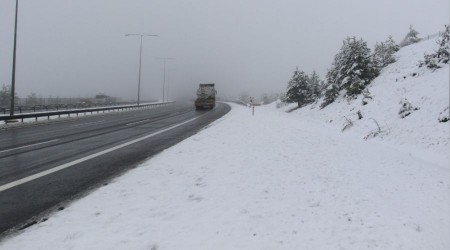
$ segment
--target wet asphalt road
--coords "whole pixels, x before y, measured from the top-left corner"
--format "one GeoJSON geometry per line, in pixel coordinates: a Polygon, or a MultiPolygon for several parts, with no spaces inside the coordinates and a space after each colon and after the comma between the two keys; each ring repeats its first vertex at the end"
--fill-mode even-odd
{"type": "Polygon", "coordinates": [[[35,222],[45,219],[45,214],[62,208],[64,204],[100,185],[106,185],[110,179],[136,166],[146,159],[194,134],[208,124],[226,114],[231,109],[227,104],[218,103],[214,109],[209,111],[196,111],[192,105],[182,105],[174,104],[169,106],[91,116],[76,119],[58,120],[46,123],[0,130],[0,237],[35,222]]]}

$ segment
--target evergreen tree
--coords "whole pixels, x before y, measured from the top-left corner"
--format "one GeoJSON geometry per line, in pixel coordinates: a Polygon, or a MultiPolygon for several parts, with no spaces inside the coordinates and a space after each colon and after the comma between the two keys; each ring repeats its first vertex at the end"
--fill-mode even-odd
{"type": "Polygon", "coordinates": [[[419,33],[414,29],[412,25],[410,25],[409,31],[405,37],[400,44],[400,47],[404,47],[414,43],[416,43],[420,41],[420,38],[418,37],[419,33]]]}
{"type": "Polygon", "coordinates": [[[391,36],[389,36],[389,37],[385,42],[377,43],[375,45],[374,52],[372,57],[373,61],[373,64],[377,71],[379,71],[383,68],[392,63],[396,61],[395,60],[394,53],[398,51],[399,50],[399,46],[395,43],[391,36]]]}
{"type": "Polygon", "coordinates": [[[425,61],[420,64],[421,67],[424,63],[428,68],[435,69],[442,67],[442,64],[449,64],[450,42],[450,31],[449,26],[445,26],[445,30],[437,41],[439,45],[439,46],[438,50],[434,53],[425,55],[425,61]]]}
{"type": "Polygon", "coordinates": [[[378,43],[377,41],[374,48],[374,51],[372,57],[372,61],[375,66],[378,70],[380,70],[385,66],[384,63],[384,58],[386,54],[386,47],[384,43],[385,42],[378,43]]]}
{"type": "Polygon", "coordinates": [[[370,50],[367,46],[367,43],[361,39],[357,40],[354,36],[353,38],[348,38],[343,41],[343,45],[339,53],[335,56],[335,60],[333,63],[332,68],[327,74],[327,79],[330,84],[335,84],[339,90],[347,89],[347,95],[352,96],[359,94],[372,79],[377,76],[377,71],[371,61],[370,50]]]}
{"type": "Polygon", "coordinates": [[[326,90],[328,86],[327,82],[325,80],[321,80],[319,84],[319,90],[320,88],[319,94],[320,92],[320,97],[324,96],[326,90]]]}
{"type": "Polygon", "coordinates": [[[321,94],[321,83],[320,78],[314,70],[312,74],[308,77],[308,86],[309,84],[308,91],[308,99],[312,102],[320,98],[321,94]]]}
{"type": "Polygon", "coordinates": [[[392,54],[393,54],[400,50],[400,46],[393,40],[392,36],[389,36],[385,43],[387,47],[389,53],[392,54]]]}
{"type": "Polygon", "coordinates": [[[300,107],[305,104],[308,100],[307,96],[308,92],[308,77],[303,71],[299,71],[297,67],[291,79],[288,83],[288,86],[286,96],[286,100],[289,102],[296,102],[298,105],[300,107]]]}
{"type": "Polygon", "coordinates": [[[328,84],[325,90],[324,97],[324,101],[321,105],[321,108],[323,108],[328,105],[332,103],[339,95],[339,89],[338,85],[334,83],[329,83],[331,84],[328,84]]]}

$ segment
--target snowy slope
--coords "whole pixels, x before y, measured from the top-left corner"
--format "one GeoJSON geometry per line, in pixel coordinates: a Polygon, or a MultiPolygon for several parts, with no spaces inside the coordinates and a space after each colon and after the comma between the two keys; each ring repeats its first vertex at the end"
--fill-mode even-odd
{"type": "Polygon", "coordinates": [[[165,151],[142,165],[55,214],[46,221],[28,228],[18,235],[0,243],[0,249],[203,249],[244,249],[249,250],[280,249],[450,249],[450,183],[449,168],[371,141],[365,141],[351,134],[329,129],[329,124],[313,122],[280,111],[272,107],[257,107],[255,117],[248,108],[231,104],[233,108],[231,112],[201,132],[165,151]]]}
{"type": "MultiPolygon", "coordinates": [[[[353,121],[354,126],[343,132],[352,134],[362,139],[372,131],[377,129],[376,120],[384,132],[376,138],[371,140],[390,144],[396,148],[420,157],[445,165],[449,164],[449,158],[450,122],[440,123],[438,119],[440,113],[449,106],[449,66],[433,71],[426,68],[419,68],[418,63],[423,57],[425,53],[431,53],[438,48],[436,41],[432,39],[402,48],[396,55],[397,62],[391,64],[384,68],[379,76],[371,83],[369,90],[373,99],[366,106],[362,105],[363,95],[355,100],[348,101],[342,97],[320,111],[319,104],[310,105],[293,112],[299,119],[306,120],[316,123],[329,123],[329,129],[339,131],[343,128],[347,118],[353,121]],[[401,106],[400,101],[405,98],[414,106],[420,109],[402,119],[398,113],[401,106]],[[359,121],[357,114],[359,110],[364,118],[359,121]]],[[[283,110],[294,107],[290,105],[283,110]]]]}

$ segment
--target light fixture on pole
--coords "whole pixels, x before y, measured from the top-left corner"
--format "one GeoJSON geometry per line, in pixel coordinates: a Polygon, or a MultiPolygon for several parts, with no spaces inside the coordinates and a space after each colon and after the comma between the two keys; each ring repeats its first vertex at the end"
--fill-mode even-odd
{"type": "Polygon", "coordinates": [[[163,85],[163,93],[162,97],[163,97],[162,101],[164,104],[165,98],[165,93],[166,77],[166,61],[169,60],[175,60],[175,58],[163,57],[159,57],[161,58],[155,58],[158,60],[163,60],[164,64],[164,68],[163,85]]]}
{"type": "Polygon", "coordinates": [[[140,36],[140,49],[139,64],[139,68],[138,85],[137,103],[138,107],[140,104],[140,89],[141,77],[141,73],[142,55],[142,47],[143,37],[146,36],[151,36],[156,37],[159,35],[149,34],[125,34],[125,36],[140,36]]]}

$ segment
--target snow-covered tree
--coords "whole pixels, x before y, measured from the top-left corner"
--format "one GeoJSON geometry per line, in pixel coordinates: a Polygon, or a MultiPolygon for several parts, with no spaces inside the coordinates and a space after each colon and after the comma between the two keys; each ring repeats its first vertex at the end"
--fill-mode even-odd
{"type": "MultiPolygon", "coordinates": [[[[11,86],[9,85],[3,85],[1,90],[0,91],[0,106],[9,106],[11,101],[11,86]]],[[[16,92],[15,97],[15,103],[17,103],[18,97],[16,92]]]]}
{"type": "Polygon", "coordinates": [[[373,58],[373,63],[376,68],[378,71],[395,61],[394,53],[398,51],[399,50],[399,46],[395,43],[391,36],[389,36],[389,37],[385,42],[377,43],[376,44],[374,49],[373,58]]]}
{"type": "Polygon", "coordinates": [[[308,99],[312,102],[316,100],[321,97],[321,93],[322,91],[321,86],[321,82],[320,78],[316,72],[315,73],[315,69],[312,74],[308,77],[308,99]]]}
{"type": "Polygon", "coordinates": [[[390,54],[394,54],[396,52],[400,50],[400,46],[396,43],[392,37],[393,36],[389,36],[387,40],[386,39],[385,44],[387,47],[388,51],[390,54]]]}
{"type": "Polygon", "coordinates": [[[404,47],[409,45],[412,44],[416,43],[420,41],[420,38],[418,37],[419,33],[414,29],[412,25],[410,25],[409,31],[406,35],[404,39],[400,42],[400,47],[404,47]]]}
{"type": "Polygon", "coordinates": [[[365,87],[378,73],[371,60],[371,52],[367,45],[367,43],[361,39],[357,40],[354,36],[343,41],[343,45],[339,53],[335,57],[332,67],[327,74],[328,83],[337,85],[339,90],[347,89],[347,95],[352,96],[359,94],[365,87]]]}
{"type": "Polygon", "coordinates": [[[297,67],[296,69],[293,73],[293,75],[288,83],[287,91],[286,96],[286,100],[289,102],[296,102],[298,105],[300,107],[305,104],[308,100],[307,96],[308,92],[308,76],[303,71],[299,71],[297,67]]]}
{"type": "Polygon", "coordinates": [[[441,35],[437,41],[439,45],[439,46],[438,50],[434,53],[430,54],[426,54],[424,62],[419,65],[421,66],[425,65],[429,68],[434,69],[441,68],[443,64],[449,64],[450,42],[450,31],[449,26],[445,26],[445,30],[441,35]]]}
{"type": "Polygon", "coordinates": [[[324,100],[322,104],[321,103],[321,108],[323,108],[328,105],[332,103],[339,95],[339,88],[337,84],[335,83],[329,83],[326,88],[325,91],[324,96],[324,100]]]}

